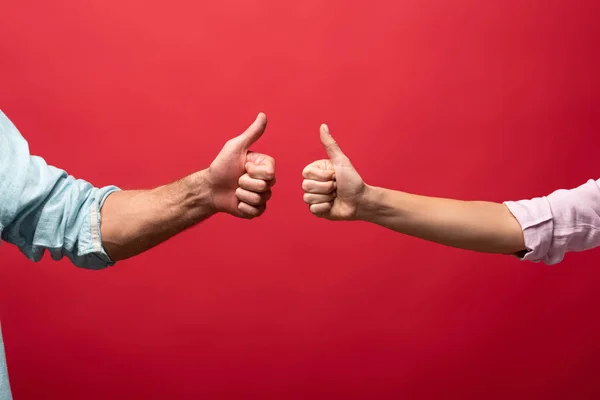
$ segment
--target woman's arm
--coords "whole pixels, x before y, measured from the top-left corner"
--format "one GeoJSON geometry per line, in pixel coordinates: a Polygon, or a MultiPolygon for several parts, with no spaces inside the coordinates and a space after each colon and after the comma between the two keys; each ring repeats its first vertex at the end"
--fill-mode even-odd
{"type": "Polygon", "coordinates": [[[333,220],[361,220],[377,224],[395,231],[430,241],[454,247],[488,253],[515,254],[527,260],[554,264],[560,262],[567,251],[581,251],[600,246],[600,183],[593,180],[573,190],[559,190],[545,197],[515,202],[498,203],[475,201],[462,201],[421,196],[370,186],[365,183],[331,136],[324,124],[321,128],[321,139],[330,159],[317,161],[307,166],[303,172],[304,199],[309,205],[311,212],[317,216],[333,220]]]}
{"type": "Polygon", "coordinates": [[[376,187],[367,186],[357,206],[357,218],[364,221],[374,223],[401,233],[449,246],[488,253],[515,254],[526,249],[521,226],[505,205],[496,203],[479,201],[461,201],[449,199],[420,196],[376,187]]]}

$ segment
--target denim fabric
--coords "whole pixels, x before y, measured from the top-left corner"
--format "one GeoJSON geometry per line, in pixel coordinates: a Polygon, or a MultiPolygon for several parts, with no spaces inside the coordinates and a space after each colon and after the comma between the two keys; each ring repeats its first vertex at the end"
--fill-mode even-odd
{"type": "MultiPolygon", "coordinates": [[[[100,229],[100,209],[109,194],[120,189],[113,186],[98,188],[83,180],[76,179],[60,169],[47,165],[42,158],[30,155],[28,143],[4,113],[0,110],[0,236],[3,241],[16,245],[27,258],[36,262],[41,260],[47,249],[53,260],[59,260],[66,256],[76,266],[91,269],[101,269],[114,264],[103,248],[100,229]]],[[[4,355],[3,344],[0,339],[0,400],[11,399],[4,355]]]]}

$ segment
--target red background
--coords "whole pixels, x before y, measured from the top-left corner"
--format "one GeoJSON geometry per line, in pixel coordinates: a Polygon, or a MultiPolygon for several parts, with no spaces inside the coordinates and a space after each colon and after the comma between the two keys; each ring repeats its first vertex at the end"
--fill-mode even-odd
{"type": "Polygon", "coordinates": [[[97,185],[115,184],[123,188],[150,188],[206,167],[226,140],[238,134],[263,110],[270,119],[267,133],[255,148],[277,158],[278,184],[266,215],[250,222],[219,215],[144,255],[102,272],[80,270],[66,262],[31,264],[11,246],[1,246],[0,308],[15,399],[225,399],[544,398],[590,399],[600,396],[599,251],[569,255],[559,266],[523,263],[510,257],[482,255],[427,243],[361,223],[333,223],[312,217],[302,200],[301,169],[324,154],[318,139],[318,125],[325,121],[367,182],[422,194],[498,201],[542,195],[599,177],[600,2],[594,1],[549,0],[263,1],[215,1],[67,0],[53,1],[2,1],[0,31],[0,106],[28,139],[35,154],[97,185]]]}

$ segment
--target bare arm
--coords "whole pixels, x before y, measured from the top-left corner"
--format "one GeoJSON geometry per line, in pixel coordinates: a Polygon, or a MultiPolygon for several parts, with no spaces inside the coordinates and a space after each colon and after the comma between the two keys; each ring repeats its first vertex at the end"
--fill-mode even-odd
{"type": "Polygon", "coordinates": [[[308,165],[303,172],[304,199],[313,214],[331,220],[360,220],[377,224],[401,233],[449,246],[488,253],[513,254],[523,255],[527,249],[522,227],[506,205],[497,203],[478,201],[465,201],[421,196],[367,185],[331,136],[327,127],[321,126],[321,140],[330,158],[316,161],[308,165]]]}
{"type": "Polygon", "coordinates": [[[115,192],[108,196],[101,211],[101,232],[103,245],[109,256],[115,261],[122,260],[139,254],[169,239],[178,233],[200,222],[216,213],[210,194],[210,189],[206,181],[206,172],[202,171],[176,182],[152,190],[115,192]]]}
{"type": "Polygon", "coordinates": [[[374,223],[401,233],[448,246],[488,253],[515,254],[524,252],[526,248],[521,226],[505,205],[491,202],[475,201],[466,201],[420,196],[382,188],[367,186],[357,208],[357,218],[369,222],[374,223]]]}
{"type": "Polygon", "coordinates": [[[152,190],[116,192],[108,196],[101,210],[101,233],[103,246],[112,260],[117,261],[137,255],[161,243],[218,212],[223,212],[242,218],[253,218],[262,214],[266,208],[266,202],[271,198],[271,188],[275,182],[275,163],[271,157],[247,150],[262,134],[266,126],[266,117],[261,113],[255,122],[241,135],[228,141],[209,168],[190,175],[178,181],[152,190]]]}
{"type": "Polygon", "coordinates": [[[70,176],[66,171],[47,165],[43,159],[30,155],[28,144],[11,121],[0,110],[0,162],[0,192],[0,233],[2,240],[14,244],[31,260],[40,261],[47,250],[55,261],[67,256],[75,265],[90,269],[103,269],[119,260],[134,256],[151,248],[218,212],[249,219],[259,216],[265,211],[275,179],[275,164],[272,157],[248,150],[262,135],[266,126],[266,116],[261,113],[250,127],[242,134],[228,141],[208,168],[190,175],[176,182],[152,190],[120,191],[115,185],[97,189],[90,183],[70,176]]]}
{"type": "Polygon", "coordinates": [[[311,163],[303,171],[304,199],[313,214],[331,220],[361,220],[377,224],[398,232],[445,245],[487,253],[515,254],[524,259],[535,262],[542,261],[549,265],[561,262],[567,252],[579,252],[600,246],[600,181],[591,180],[576,188],[568,190],[560,189],[546,196],[526,200],[497,203],[477,201],[463,201],[415,195],[367,185],[329,133],[327,126],[323,125],[321,129],[321,140],[330,158],[311,163]]]}

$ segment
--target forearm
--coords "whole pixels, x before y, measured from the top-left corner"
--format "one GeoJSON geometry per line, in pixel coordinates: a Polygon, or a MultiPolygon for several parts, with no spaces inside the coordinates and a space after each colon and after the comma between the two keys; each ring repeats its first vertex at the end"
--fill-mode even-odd
{"type": "Polygon", "coordinates": [[[116,192],[108,196],[101,211],[101,233],[103,245],[109,256],[115,261],[126,259],[141,253],[167,240],[182,231],[198,223],[216,213],[209,188],[206,179],[206,171],[201,171],[171,184],[159,187],[153,190],[116,192]]]}
{"type": "Polygon", "coordinates": [[[526,250],[521,226],[505,205],[491,202],[471,201],[463,201],[421,196],[380,188],[368,186],[359,204],[357,215],[359,219],[377,224],[401,233],[449,246],[488,253],[513,254],[526,250]]]}

